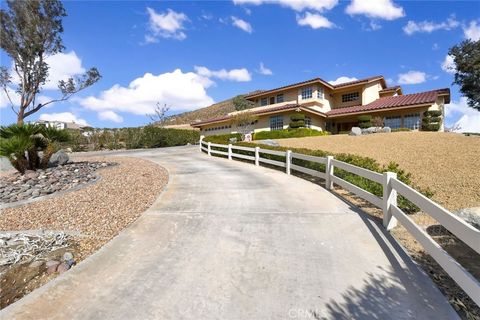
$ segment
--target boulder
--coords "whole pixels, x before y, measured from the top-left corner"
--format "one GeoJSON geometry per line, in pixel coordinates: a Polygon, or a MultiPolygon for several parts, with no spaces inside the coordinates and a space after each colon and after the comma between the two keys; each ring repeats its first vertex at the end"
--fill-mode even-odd
{"type": "Polygon", "coordinates": [[[362,135],[362,131],[361,128],[357,127],[352,127],[351,132],[350,131],[349,135],[354,136],[360,136],[362,135]]]}
{"type": "Polygon", "coordinates": [[[275,141],[270,139],[265,139],[267,140],[260,140],[257,142],[264,145],[273,146],[280,146],[278,142],[275,141]]]}
{"type": "Polygon", "coordinates": [[[480,230],[480,207],[472,207],[470,208],[464,208],[454,212],[451,212],[456,215],[463,220],[480,230]]]}
{"type": "Polygon", "coordinates": [[[74,257],[72,253],[70,252],[65,252],[63,256],[63,259],[64,261],[73,260],[74,257]]]}
{"type": "Polygon", "coordinates": [[[384,127],[382,132],[387,133],[391,133],[392,131],[390,127],[384,127]]]}
{"type": "Polygon", "coordinates": [[[68,154],[64,151],[62,150],[58,150],[60,151],[55,152],[51,157],[48,164],[49,167],[54,167],[59,165],[63,165],[69,162],[69,158],[68,154]]]}

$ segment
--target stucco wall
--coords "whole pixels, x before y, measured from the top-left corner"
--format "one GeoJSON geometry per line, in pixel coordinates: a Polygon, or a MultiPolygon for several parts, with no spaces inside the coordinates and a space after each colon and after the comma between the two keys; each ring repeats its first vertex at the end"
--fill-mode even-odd
{"type": "Polygon", "coordinates": [[[362,98],[362,105],[365,105],[370,103],[376,100],[380,97],[379,92],[382,88],[379,81],[375,82],[373,82],[365,85],[363,89],[362,98]]]}

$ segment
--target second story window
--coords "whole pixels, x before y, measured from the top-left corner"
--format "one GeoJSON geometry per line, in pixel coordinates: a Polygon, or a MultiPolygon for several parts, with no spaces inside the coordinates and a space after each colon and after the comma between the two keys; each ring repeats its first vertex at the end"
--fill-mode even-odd
{"type": "Polygon", "coordinates": [[[284,94],[278,94],[276,97],[276,103],[280,103],[284,102],[284,94]]]}
{"type": "Polygon", "coordinates": [[[302,88],[301,97],[302,95],[302,100],[309,99],[313,98],[312,97],[313,91],[312,93],[312,88],[310,87],[304,87],[306,88],[302,88]]]}
{"type": "Polygon", "coordinates": [[[351,93],[343,94],[342,97],[342,103],[347,102],[359,100],[359,92],[353,92],[351,93]]]}
{"type": "Polygon", "coordinates": [[[318,87],[317,92],[317,97],[318,99],[322,99],[324,98],[324,94],[323,89],[322,87],[318,87]]]}
{"type": "Polygon", "coordinates": [[[266,106],[268,103],[268,98],[262,98],[260,102],[261,107],[262,106],[266,106]]]}

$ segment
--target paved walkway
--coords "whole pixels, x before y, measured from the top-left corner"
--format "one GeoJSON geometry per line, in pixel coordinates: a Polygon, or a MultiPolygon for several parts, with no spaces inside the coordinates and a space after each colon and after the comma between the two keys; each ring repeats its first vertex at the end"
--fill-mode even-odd
{"type": "Polygon", "coordinates": [[[132,225],[95,254],[66,273],[0,312],[0,319],[301,319],[456,319],[456,314],[427,276],[420,272],[394,241],[366,216],[317,185],[276,171],[239,162],[207,157],[191,146],[150,151],[124,153],[130,156],[139,156],[158,162],[170,171],[170,180],[167,188],[152,207],[132,225]]]}

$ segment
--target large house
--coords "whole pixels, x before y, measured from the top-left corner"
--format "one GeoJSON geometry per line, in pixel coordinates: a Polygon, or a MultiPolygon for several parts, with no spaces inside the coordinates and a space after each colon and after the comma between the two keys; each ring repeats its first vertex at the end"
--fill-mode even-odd
{"type": "MultiPolygon", "coordinates": [[[[423,113],[428,110],[440,110],[444,115],[444,105],[450,103],[450,92],[448,88],[403,95],[401,86],[387,87],[384,76],[377,76],[369,78],[333,85],[319,78],[309,80],[265,91],[258,91],[244,97],[254,103],[255,107],[246,111],[233,112],[223,117],[206,120],[191,124],[194,128],[199,128],[203,136],[232,133],[236,133],[237,129],[233,123],[233,118],[237,112],[250,112],[258,118],[252,126],[252,132],[287,129],[289,125],[291,116],[296,113],[302,113],[305,117],[305,126],[311,128],[319,130],[326,130],[334,134],[350,130],[353,126],[358,126],[358,116],[363,115],[382,118],[385,126],[392,128],[407,128],[420,131],[423,113]]],[[[439,130],[443,132],[443,120],[439,130]]]]}

